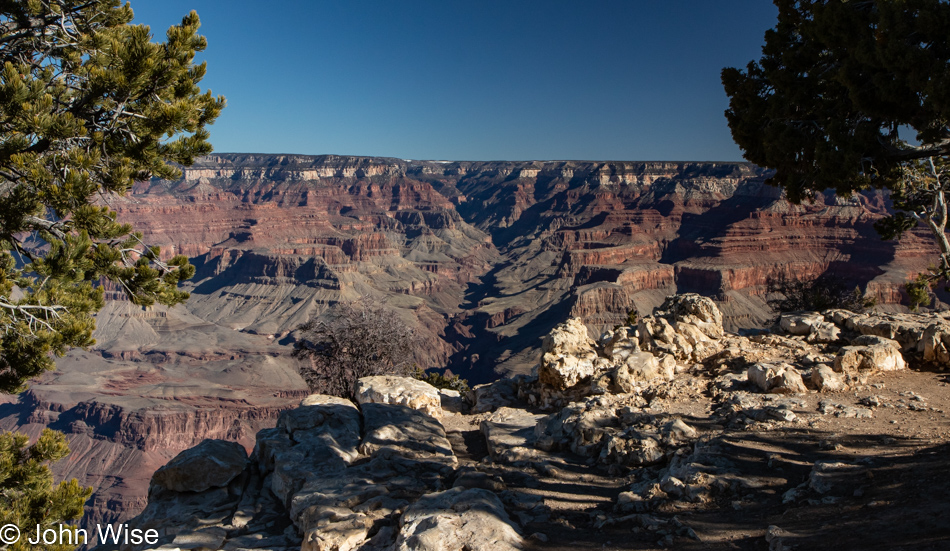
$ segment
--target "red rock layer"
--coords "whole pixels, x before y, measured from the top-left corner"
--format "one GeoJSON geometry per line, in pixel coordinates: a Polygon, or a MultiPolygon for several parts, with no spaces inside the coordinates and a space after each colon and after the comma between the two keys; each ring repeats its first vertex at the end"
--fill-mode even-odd
{"type": "Polygon", "coordinates": [[[0,425],[37,432],[45,425],[67,431],[74,451],[61,473],[100,486],[89,510],[89,520],[128,518],[142,505],[151,471],[176,453],[204,438],[226,438],[248,443],[250,435],[306,391],[288,354],[292,330],[338,301],[368,296],[396,307],[426,340],[415,358],[423,366],[445,366],[476,384],[506,372],[524,372],[536,361],[540,337],[571,314],[582,317],[594,332],[623,321],[631,309],[646,314],[676,290],[703,292],[719,299],[730,329],[759,325],[770,315],[762,297],[766,279],[773,274],[816,275],[828,270],[861,284],[887,304],[901,300],[900,283],[932,261],[936,250],[925,232],[915,232],[898,243],[880,241],[871,225],[888,211],[886,197],[874,193],[846,199],[818,196],[813,204],[792,206],[764,182],[764,171],[743,163],[525,162],[421,162],[363,157],[276,155],[216,155],[201,159],[177,182],[141,182],[124,198],[109,198],[109,203],[167,255],[189,255],[198,268],[186,306],[145,312],[115,301],[101,317],[94,351],[69,355],[54,377],[37,382],[21,403],[4,405],[0,425]]]}

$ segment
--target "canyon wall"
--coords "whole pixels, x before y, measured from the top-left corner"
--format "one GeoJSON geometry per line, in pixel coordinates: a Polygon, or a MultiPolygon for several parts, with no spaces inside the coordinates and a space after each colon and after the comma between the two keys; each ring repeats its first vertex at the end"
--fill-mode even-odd
{"type": "Polygon", "coordinates": [[[279,411],[297,403],[306,389],[289,354],[294,328],[338,302],[367,296],[394,307],[425,341],[414,358],[421,366],[446,367],[475,383],[532,369],[541,337],[569,316],[580,316],[594,333],[623,321],[632,308],[644,316],[676,290],[703,293],[717,299],[729,330],[759,327],[771,316],[763,297],[767,277],[781,273],[810,277],[827,271],[866,288],[888,309],[899,308],[901,282],[933,261],[937,250],[924,230],[912,232],[899,242],[881,242],[871,225],[889,209],[885,194],[871,193],[849,197],[819,196],[810,204],[792,205],[765,182],[765,171],[745,163],[641,162],[430,162],[368,157],[222,154],[201,158],[176,181],[141,182],[125,197],[107,197],[107,202],[165,255],[187,254],[198,270],[186,287],[192,299],[172,309],[132,307],[116,293],[98,318],[97,345],[88,351],[74,351],[58,363],[58,370],[34,382],[30,391],[0,406],[0,426],[36,434],[46,425],[66,432],[73,452],[57,471],[98,488],[88,508],[87,522],[126,519],[141,510],[150,474],[168,459],[205,438],[224,438],[248,445],[257,429],[273,424],[279,411]]]}
{"type": "Polygon", "coordinates": [[[530,352],[560,314],[581,315],[595,333],[620,322],[633,307],[645,314],[676,289],[712,295],[721,302],[729,330],[761,326],[771,315],[762,297],[766,278],[781,272],[810,277],[829,270],[850,282],[865,286],[885,304],[901,301],[900,283],[929,263],[935,250],[927,232],[912,233],[900,242],[881,242],[871,224],[887,212],[887,198],[879,192],[849,197],[819,196],[810,204],[790,205],[777,189],[765,185],[766,171],[745,163],[536,161],[532,162],[432,162],[366,157],[278,155],[216,155],[201,159],[176,182],[155,181],[138,185],[130,196],[112,202],[122,219],[131,220],[167,252],[191,255],[198,268],[188,309],[203,319],[241,331],[285,338],[296,326],[337,301],[368,295],[402,310],[406,319],[415,319],[427,343],[417,359],[421,365],[444,366],[476,382],[531,369],[530,352]]]}

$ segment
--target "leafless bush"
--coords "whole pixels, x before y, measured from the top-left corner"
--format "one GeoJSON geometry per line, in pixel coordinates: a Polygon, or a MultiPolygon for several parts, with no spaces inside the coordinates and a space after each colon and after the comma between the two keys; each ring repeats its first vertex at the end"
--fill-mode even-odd
{"type": "Polygon", "coordinates": [[[795,311],[822,311],[830,309],[844,309],[856,312],[863,312],[875,306],[876,301],[864,293],[859,286],[852,286],[833,272],[826,272],[816,277],[794,278],[785,273],[771,276],[767,279],[767,303],[776,313],[795,311]]]}
{"type": "Polygon", "coordinates": [[[414,365],[412,361],[417,340],[414,329],[402,319],[394,309],[364,298],[354,302],[338,303],[321,318],[315,318],[298,328],[298,337],[293,355],[304,360],[301,373],[312,392],[354,398],[356,381],[362,377],[384,374],[408,374],[414,365]]]}

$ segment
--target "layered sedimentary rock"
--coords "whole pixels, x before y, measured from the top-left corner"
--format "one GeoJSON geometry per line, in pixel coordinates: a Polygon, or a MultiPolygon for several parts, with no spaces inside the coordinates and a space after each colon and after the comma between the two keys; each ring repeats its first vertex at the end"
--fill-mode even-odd
{"type": "MultiPolygon", "coordinates": [[[[99,488],[89,510],[92,520],[126,517],[142,508],[149,472],[181,450],[209,437],[249,444],[256,429],[273,425],[279,411],[298,401],[305,389],[288,354],[295,327],[337,302],[368,296],[394,307],[425,341],[414,358],[420,365],[446,367],[477,384],[505,374],[527,373],[538,361],[541,338],[568,317],[579,317],[596,339],[602,331],[624,322],[632,309],[645,316],[678,289],[713,296],[723,313],[723,325],[730,330],[760,325],[770,314],[762,298],[766,278],[783,271],[804,277],[832,270],[891,305],[901,299],[899,283],[931,262],[936,250],[925,232],[910,233],[899,243],[880,241],[871,226],[889,208],[885,195],[872,194],[843,198],[820,196],[812,203],[794,207],[764,183],[766,172],[744,163],[524,162],[433,162],[363,157],[280,155],[216,155],[200,159],[177,181],[141,182],[126,197],[106,199],[124,221],[132,222],[164,255],[187,254],[197,267],[188,304],[171,309],[141,309],[113,301],[100,317],[96,347],[61,360],[57,373],[34,383],[31,393],[3,406],[2,426],[35,433],[47,425],[67,431],[74,454],[58,474],[76,477],[99,488]]],[[[633,373],[670,366],[633,366],[603,382],[609,388],[629,386],[633,373]]],[[[947,355],[937,335],[930,353],[947,355]]]]}
{"type": "Polygon", "coordinates": [[[74,351],[57,362],[57,370],[33,381],[28,391],[0,406],[0,429],[21,431],[36,437],[45,426],[65,432],[71,451],[67,460],[53,464],[57,478],[75,478],[96,490],[87,505],[85,523],[90,526],[128,519],[145,506],[148,484],[153,472],[177,453],[208,438],[229,440],[250,449],[259,430],[273,425],[281,411],[298,403],[308,393],[293,361],[284,356],[284,348],[264,336],[243,334],[200,320],[180,306],[170,309],[157,306],[147,312],[126,302],[110,302],[98,316],[97,345],[90,351],[74,351]]]}
{"type": "Polygon", "coordinates": [[[488,235],[465,222],[449,200],[424,181],[407,176],[407,163],[390,159],[358,157],[335,157],[229,155],[209,157],[184,170],[183,178],[176,182],[154,181],[138,185],[129,196],[111,202],[122,220],[130,220],[167,254],[187,254],[198,269],[188,309],[207,321],[246,332],[281,337],[338,301],[370,296],[411,313],[428,344],[417,359],[424,365],[444,364],[453,349],[438,336],[444,328],[444,316],[457,312],[467,284],[489,269],[498,257],[488,235]]]}
{"type": "Polygon", "coordinates": [[[888,213],[888,198],[879,192],[845,198],[819,194],[813,202],[795,206],[783,199],[779,190],[765,184],[768,173],[751,165],[739,163],[697,163],[565,162],[521,163],[450,163],[431,169],[464,218],[490,234],[504,259],[483,281],[476,310],[464,320],[464,327],[480,339],[498,339],[497,352],[477,351],[478,357],[456,355],[457,366],[470,365],[477,371],[493,368],[523,373],[533,357],[521,350],[536,349],[539,338],[564,316],[580,316],[595,333],[623,322],[630,310],[648,313],[674,290],[697,292],[715,298],[723,311],[725,327],[731,330],[763,326],[771,314],[763,298],[768,277],[784,273],[796,277],[812,277],[828,271],[849,282],[863,286],[884,305],[901,302],[900,284],[926,266],[935,253],[930,236],[919,230],[898,242],[883,242],[873,229],[873,222],[888,213]]]}
{"type": "Polygon", "coordinates": [[[770,314],[762,296],[767,278],[782,273],[811,277],[829,271],[868,290],[886,304],[901,301],[900,283],[928,264],[935,250],[925,232],[911,233],[898,243],[879,240],[872,223],[888,212],[885,195],[818,196],[813,203],[790,205],[778,190],[764,184],[767,172],[744,163],[634,162],[430,162],[366,157],[279,155],[217,155],[200,159],[178,182],[155,181],[138,185],[128,197],[111,201],[123,219],[132,221],[168,253],[188,253],[199,268],[188,309],[203,319],[235,329],[282,338],[301,323],[336,302],[370,294],[415,318],[427,343],[417,359],[423,365],[446,366],[480,383],[500,372],[523,372],[530,367],[540,338],[565,316],[578,316],[597,333],[623,321],[630,310],[649,312],[675,290],[700,292],[719,300],[729,330],[760,326],[770,314]]]}
{"type": "MultiPolygon", "coordinates": [[[[152,477],[147,508],[128,524],[136,529],[154,531],[151,545],[117,545],[120,551],[163,549],[259,549],[263,551],[430,551],[531,549],[564,524],[565,511],[579,511],[567,534],[590,533],[616,524],[628,547],[634,538],[659,540],[654,548],[685,548],[688,538],[708,547],[723,524],[702,522],[682,511],[723,511],[722,503],[790,504],[823,497],[876,499],[873,477],[858,469],[871,464],[881,472],[883,456],[828,455],[837,437],[813,429],[833,418],[861,418],[886,428],[883,410],[900,408],[902,418],[946,417],[946,411],[929,406],[917,393],[891,393],[909,398],[890,404],[869,393],[898,381],[868,385],[869,374],[884,382],[894,357],[919,367],[926,364],[929,338],[947,332],[947,316],[935,314],[847,316],[840,311],[800,313],[789,327],[811,326],[810,333],[765,332],[751,338],[724,331],[720,309],[705,296],[674,295],[637,325],[623,325],[595,343],[577,317],[560,324],[543,340],[539,374],[494,382],[495,391],[509,383],[519,388],[507,405],[482,408],[480,386],[466,398],[473,409],[440,420],[426,412],[432,388],[418,381],[393,376],[361,378],[356,387],[396,399],[351,401],[335,397],[311,394],[296,408],[282,413],[276,428],[260,431],[251,457],[233,443],[210,439],[176,457],[152,477]],[[643,354],[657,364],[673,357],[669,375],[641,379],[631,387],[606,389],[597,376],[616,372],[643,354]],[[813,343],[807,338],[825,322],[840,329],[835,342],[813,343]],[[794,454],[763,453],[762,445],[775,446],[785,432],[793,434],[794,454]],[[740,456],[730,441],[756,433],[751,456],[740,456]],[[837,360],[855,351],[869,352],[867,365],[847,365],[837,360]],[[593,491],[601,496],[603,506],[592,516],[584,496],[593,491]],[[717,345],[685,350],[699,332],[717,345]],[[545,399],[568,388],[577,391],[569,403],[545,399]],[[664,341],[649,329],[665,320],[664,341]],[[857,408],[836,402],[857,400],[859,392],[865,395],[857,408]],[[480,427],[461,438],[458,427],[480,427]],[[840,375],[838,389],[823,383],[840,375]],[[871,351],[878,346],[891,349],[887,355],[871,351]],[[900,342],[873,333],[900,335],[900,342]],[[862,474],[846,482],[843,472],[862,474]],[[441,423],[454,419],[454,432],[441,423]]],[[[870,430],[864,423],[846,426],[853,434],[870,430]]],[[[947,393],[927,393],[943,402],[947,393]]],[[[775,516],[789,518],[778,506],[775,516]]]]}

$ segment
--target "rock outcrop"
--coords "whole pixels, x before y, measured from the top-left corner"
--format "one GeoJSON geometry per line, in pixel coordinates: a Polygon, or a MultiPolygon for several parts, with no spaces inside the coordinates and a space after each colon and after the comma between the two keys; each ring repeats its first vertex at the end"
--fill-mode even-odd
{"type": "Polygon", "coordinates": [[[247,461],[247,451],[238,443],[218,440],[205,440],[195,447],[181,453],[163,467],[156,471],[152,478],[152,483],[167,489],[179,492],[189,491],[202,492],[212,488],[226,487],[236,477],[244,471],[247,461]]]}
{"type": "MultiPolygon", "coordinates": [[[[431,162],[367,157],[230,154],[202,157],[177,181],[139,182],[126,196],[103,199],[165,254],[188,254],[197,268],[188,303],[172,309],[134,307],[108,286],[109,303],[97,319],[96,346],[58,361],[58,371],[32,383],[30,393],[6,404],[0,426],[36,435],[46,425],[66,431],[73,451],[69,465],[57,466],[57,476],[76,477],[98,489],[88,508],[87,522],[120,521],[143,507],[150,473],[180,451],[206,438],[233,440],[250,449],[255,432],[275,423],[278,413],[299,401],[308,392],[288,354],[296,327],[341,300],[370,297],[395,307],[423,340],[415,359],[423,367],[447,366],[473,384],[490,383],[500,375],[527,375],[538,362],[539,345],[557,321],[576,316],[594,335],[621,324],[614,346],[580,386],[564,379],[555,402],[649,386],[715,352],[716,337],[703,332],[702,312],[656,314],[637,340],[629,338],[628,315],[634,310],[645,316],[676,291],[695,291],[716,299],[725,329],[761,327],[771,315],[762,298],[767,277],[781,273],[813,276],[828,270],[864,286],[890,309],[901,300],[900,284],[928,265],[936,250],[925,230],[914,230],[898,242],[882,242],[873,230],[874,221],[889,212],[887,199],[875,192],[844,199],[822,194],[806,205],[791,205],[764,182],[767,172],[746,163],[634,162],[431,162]],[[679,331],[680,342],[663,341],[665,324],[694,324],[696,331],[679,331]],[[661,345],[668,347],[667,356],[643,356],[661,345]]],[[[830,316],[805,338],[809,344],[834,344],[845,333],[864,332],[896,340],[902,351],[941,365],[950,363],[950,332],[945,321],[921,327],[913,318],[868,319],[840,314],[840,322],[830,316]]],[[[521,384],[504,388],[504,396],[482,389],[477,410],[486,412],[523,395],[540,399],[540,394],[521,384]]],[[[815,374],[804,368],[803,379],[808,386],[815,374]]]]}
{"type": "MultiPolygon", "coordinates": [[[[161,545],[194,549],[271,548],[347,551],[354,549],[521,549],[522,538],[514,522],[509,519],[498,496],[481,488],[450,488],[457,460],[440,421],[424,412],[401,404],[365,402],[358,408],[350,401],[328,396],[311,395],[296,408],[282,413],[276,428],[260,431],[251,461],[218,441],[207,441],[177,456],[153,476],[148,507],[129,524],[142,529],[157,529],[161,545]],[[221,472],[212,477],[202,477],[204,464],[222,463],[221,472]],[[194,466],[190,477],[184,471],[194,466]]],[[[361,381],[364,388],[380,383],[378,379],[361,381]]],[[[404,388],[412,388],[411,379],[402,381],[404,388]]]]}
{"type": "Polygon", "coordinates": [[[719,350],[719,341],[723,336],[723,319],[720,310],[711,299],[695,294],[686,294],[669,297],[653,315],[646,317],[640,321],[638,330],[643,348],[649,351],[665,353],[683,361],[701,362],[719,350]]]}
{"type": "MultiPolygon", "coordinates": [[[[528,473],[535,472],[563,487],[568,468],[611,478],[616,489],[609,514],[599,512],[591,522],[594,529],[627,522],[663,537],[658,543],[669,548],[677,537],[701,538],[672,513],[688,507],[715,507],[724,498],[738,504],[747,495],[774,496],[785,504],[827,495],[859,466],[842,461],[816,461],[800,485],[778,476],[780,456],[769,454],[767,474],[749,474],[750,458],[740,459],[732,435],[769,427],[814,426],[822,417],[867,420],[884,404],[879,396],[864,397],[858,406],[842,404],[840,390],[866,389],[866,378],[887,376],[901,362],[924,366],[924,330],[913,343],[909,331],[894,331],[901,341],[858,331],[860,327],[881,327],[893,321],[891,314],[864,314],[856,324],[839,310],[804,316],[809,324],[788,324],[789,335],[764,333],[748,338],[723,331],[717,306],[694,295],[671,296],[645,322],[665,326],[662,333],[639,335],[645,324],[619,327],[594,342],[577,319],[554,327],[538,360],[553,369],[589,361],[593,373],[576,377],[526,376],[476,388],[467,396],[475,413],[438,418],[439,409],[428,413],[433,388],[397,376],[361,379],[358,403],[330,396],[310,395],[296,408],[281,413],[276,428],[259,431],[250,459],[234,444],[209,440],[177,456],[152,477],[148,506],[129,526],[157,530],[161,542],[148,548],[358,550],[512,550],[525,548],[527,536],[542,543],[548,537],[536,529],[550,520],[550,510],[529,489],[538,487],[528,473]],[[441,422],[467,417],[475,421],[488,456],[470,458],[471,446],[448,434],[441,422]],[[598,375],[616,377],[617,369],[650,363],[670,366],[669,372],[626,385],[603,383],[598,375]],[[827,323],[840,330],[834,343],[810,341],[811,330],[827,323]],[[488,400],[494,386],[504,391],[505,400],[488,400]],[[575,399],[565,405],[549,398],[568,393],[575,399]],[[701,399],[714,407],[705,411],[694,406],[701,399]],[[696,343],[705,343],[701,357],[696,355],[696,343]]],[[[899,327],[941,325],[941,315],[901,315],[899,327]]],[[[910,397],[909,411],[928,411],[919,395],[901,394],[910,397]]]]}
{"type": "Polygon", "coordinates": [[[381,375],[361,378],[357,383],[356,392],[356,401],[360,404],[379,403],[403,405],[422,412],[437,419],[442,417],[443,412],[442,407],[443,397],[439,390],[424,381],[403,377],[381,375]]]}
{"type": "Polygon", "coordinates": [[[57,370],[32,381],[30,389],[2,406],[0,429],[21,431],[36,438],[45,426],[65,432],[70,451],[69,460],[52,464],[56,478],[77,478],[81,484],[94,487],[95,493],[87,503],[84,524],[91,526],[124,521],[144,509],[151,475],[175,455],[207,439],[228,441],[248,451],[253,448],[257,431],[274,425],[281,411],[295,406],[308,393],[292,359],[284,355],[285,348],[265,336],[241,333],[205,322],[180,306],[171,309],[156,305],[148,310],[124,302],[109,302],[97,317],[97,348],[86,351],[75,350],[57,361],[57,370]]]}
{"type": "Polygon", "coordinates": [[[572,318],[554,329],[543,341],[541,350],[542,356],[538,372],[539,382],[556,390],[567,390],[590,378],[595,372],[595,361],[599,358],[594,348],[594,343],[580,319],[572,318]]]}

